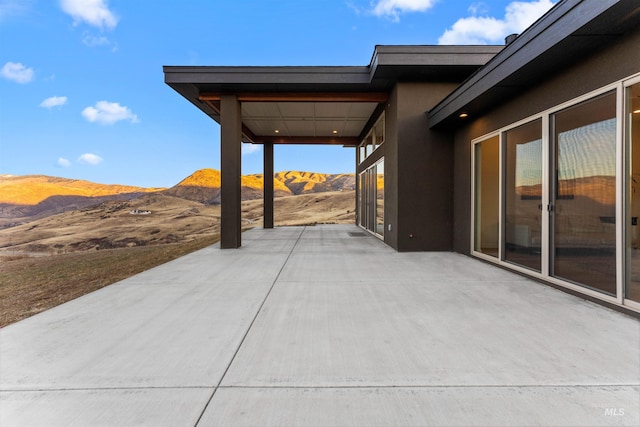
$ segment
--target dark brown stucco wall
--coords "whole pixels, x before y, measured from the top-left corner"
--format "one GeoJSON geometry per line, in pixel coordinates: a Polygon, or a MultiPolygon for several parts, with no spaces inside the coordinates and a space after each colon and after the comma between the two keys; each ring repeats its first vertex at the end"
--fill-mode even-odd
{"type": "Polygon", "coordinates": [[[385,140],[384,144],[385,162],[385,194],[384,217],[385,224],[384,231],[384,242],[398,251],[398,145],[397,141],[398,129],[398,122],[397,118],[398,110],[398,91],[396,86],[390,95],[388,105],[385,111],[385,140]],[[391,230],[389,230],[388,224],[391,224],[391,230]]]}
{"type": "Polygon", "coordinates": [[[389,207],[389,216],[385,218],[386,227],[384,232],[388,233],[388,224],[394,219],[390,244],[400,251],[427,251],[452,250],[453,176],[453,142],[450,134],[430,130],[426,112],[452,91],[458,85],[449,83],[398,83],[392,97],[388,114],[394,118],[395,123],[387,129],[396,136],[390,139],[395,143],[390,151],[388,146],[385,153],[389,161],[385,160],[385,168],[397,194],[397,202],[389,207]]]}
{"type": "Polygon", "coordinates": [[[454,210],[453,245],[455,251],[468,254],[470,250],[471,182],[471,140],[537,114],[592,91],[632,75],[640,71],[640,55],[637,50],[640,45],[640,29],[614,41],[606,48],[598,51],[567,69],[560,71],[535,87],[526,90],[519,96],[486,113],[482,116],[455,130],[454,165],[454,191],[453,206],[454,210]]]}

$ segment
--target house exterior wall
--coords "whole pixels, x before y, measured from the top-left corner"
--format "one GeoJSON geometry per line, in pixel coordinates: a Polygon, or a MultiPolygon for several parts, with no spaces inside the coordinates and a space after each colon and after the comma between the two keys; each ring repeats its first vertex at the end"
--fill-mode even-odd
{"type": "Polygon", "coordinates": [[[392,91],[387,108],[385,111],[386,118],[384,151],[385,155],[385,197],[384,220],[385,224],[384,231],[384,241],[398,251],[398,140],[398,89],[396,85],[392,91]],[[389,228],[389,223],[391,226],[391,231],[389,228]]]}
{"type": "Polygon", "coordinates": [[[451,134],[431,130],[425,113],[457,87],[457,83],[409,83],[399,82],[392,91],[385,112],[386,118],[385,143],[369,158],[357,167],[358,173],[374,163],[383,155],[385,159],[385,219],[384,241],[398,251],[435,251],[452,249],[453,180],[453,146],[451,134]]]}
{"type": "Polygon", "coordinates": [[[605,48],[595,52],[590,56],[546,79],[537,86],[527,89],[519,96],[506,102],[482,115],[463,124],[454,131],[454,156],[453,239],[453,250],[469,255],[471,242],[471,158],[471,144],[472,140],[568,101],[634,74],[640,72],[640,57],[637,53],[637,48],[640,44],[640,29],[614,41],[605,48]]]}

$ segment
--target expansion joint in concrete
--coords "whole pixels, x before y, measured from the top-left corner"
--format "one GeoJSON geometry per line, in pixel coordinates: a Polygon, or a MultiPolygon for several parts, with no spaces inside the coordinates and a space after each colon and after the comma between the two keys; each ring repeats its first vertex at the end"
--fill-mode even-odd
{"type": "Polygon", "coordinates": [[[291,256],[294,252],[300,240],[306,229],[306,225],[301,231],[278,272],[263,300],[257,310],[250,324],[244,334],[224,372],[221,376],[219,381],[203,409],[195,425],[197,427],[203,416],[214,397],[218,389],[221,388],[221,384],[230,368],[253,326],[270,295],[275,285],[278,281],[291,256]]]}

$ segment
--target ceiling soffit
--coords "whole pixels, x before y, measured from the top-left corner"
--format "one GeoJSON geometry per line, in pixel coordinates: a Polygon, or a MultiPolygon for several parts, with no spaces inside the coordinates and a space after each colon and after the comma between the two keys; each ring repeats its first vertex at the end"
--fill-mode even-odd
{"type": "Polygon", "coordinates": [[[341,136],[358,137],[378,105],[375,103],[341,103],[327,102],[323,103],[303,102],[249,102],[242,104],[242,122],[257,136],[271,136],[275,135],[291,137],[298,136],[302,137],[341,136]]]}
{"type": "MultiPolygon", "coordinates": [[[[383,93],[340,93],[336,94],[324,93],[315,93],[295,94],[278,93],[274,94],[237,94],[238,99],[241,103],[241,112],[244,134],[247,141],[257,143],[270,142],[280,144],[338,144],[348,146],[356,146],[359,142],[359,137],[381,103],[386,103],[388,95],[383,93]]],[[[219,94],[203,93],[198,97],[219,113],[219,94]]]]}

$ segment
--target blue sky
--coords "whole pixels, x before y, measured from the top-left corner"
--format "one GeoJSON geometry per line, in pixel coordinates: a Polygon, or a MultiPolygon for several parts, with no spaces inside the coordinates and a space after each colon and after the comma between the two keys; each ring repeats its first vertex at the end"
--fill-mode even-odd
{"type": "MultiPolygon", "coordinates": [[[[375,45],[412,44],[502,44],[506,35],[523,30],[552,6],[552,0],[260,0],[0,0],[0,174],[41,174],[93,181],[153,187],[170,187],[200,168],[220,168],[219,126],[163,83],[162,65],[368,65],[375,45]]],[[[275,171],[300,170],[329,173],[354,172],[354,150],[339,147],[275,146],[275,171]]],[[[262,173],[262,151],[258,148],[243,153],[243,174],[262,173]]]]}

